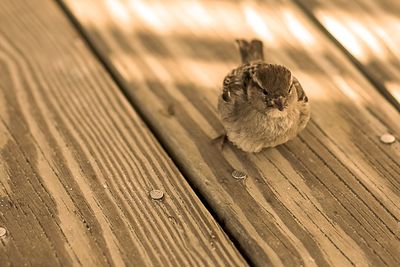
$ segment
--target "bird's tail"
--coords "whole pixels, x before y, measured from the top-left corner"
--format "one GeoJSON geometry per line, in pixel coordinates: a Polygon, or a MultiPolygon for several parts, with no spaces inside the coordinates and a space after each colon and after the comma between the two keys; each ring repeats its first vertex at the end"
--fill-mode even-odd
{"type": "Polygon", "coordinates": [[[241,39],[236,40],[236,41],[239,47],[241,58],[243,64],[252,62],[257,61],[264,61],[263,46],[263,45],[262,41],[255,39],[251,40],[250,42],[246,40],[242,39],[241,39]]]}

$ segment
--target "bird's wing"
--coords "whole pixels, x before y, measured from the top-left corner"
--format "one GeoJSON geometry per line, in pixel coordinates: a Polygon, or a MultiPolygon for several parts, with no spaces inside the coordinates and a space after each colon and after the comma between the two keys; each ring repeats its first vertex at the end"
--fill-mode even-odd
{"type": "Polygon", "coordinates": [[[229,102],[232,96],[233,95],[237,95],[243,93],[241,92],[246,93],[244,92],[245,88],[245,85],[243,81],[243,69],[244,68],[240,67],[233,70],[224,78],[223,85],[223,92],[222,97],[224,101],[229,102]]]}
{"type": "Polygon", "coordinates": [[[236,77],[232,72],[226,76],[223,81],[223,90],[222,97],[225,102],[229,102],[231,98],[232,86],[232,84],[235,84],[236,77]]]}
{"type": "Polygon", "coordinates": [[[297,91],[298,99],[299,102],[303,102],[307,103],[308,102],[308,98],[305,93],[301,85],[297,79],[298,78],[293,77],[293,84],[295,87],[297,91]]]}
{"type": "Polygon", "coordinates": [[[250,63],[244,64],[233,70],[224,78],[223,85],[223,92],[222,96],[225,101],[229,101],[231,95],[242,95],[247,99],[247,86],[249,81],[251,77],[261,65],[266,63],[260,62],[256,62],[254,63],[250,63]]]}

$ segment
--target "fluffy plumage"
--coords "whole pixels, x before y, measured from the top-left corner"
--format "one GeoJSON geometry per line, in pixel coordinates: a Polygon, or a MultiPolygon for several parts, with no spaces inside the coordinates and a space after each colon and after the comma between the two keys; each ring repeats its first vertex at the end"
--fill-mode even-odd
{"type": "Polygon", "coordinates": [[[229,140],[238,147],[247,152],[258,152],[264,148],[277,146],[295,137],[306,125],[310,117],[310,107],[305,92],[298,81],[286,67],[274,64],[265,63],[263,55],[262,42],[258,40],[247,41],[243,40],[238,40],[239,47],[243,64],[229,73],[223,81],[223,89],[218,101],[218,108],[219,114],[229,140]]]}

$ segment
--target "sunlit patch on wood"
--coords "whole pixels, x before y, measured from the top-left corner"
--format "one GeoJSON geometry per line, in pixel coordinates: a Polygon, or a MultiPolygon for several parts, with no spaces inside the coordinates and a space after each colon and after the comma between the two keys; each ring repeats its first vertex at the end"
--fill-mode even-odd
{"type": "Polygon", "coordinates": [[[341,42],[342,42],[345,47],[352,53],[361,59],[366,61],[366,56],[365,52],[363,48],[357,39],[343,23],[343,17],[339,17],[337,18],[330,15],[322,11],[318,11],[317,13],[321,20],[330,32],[341,42]]]}

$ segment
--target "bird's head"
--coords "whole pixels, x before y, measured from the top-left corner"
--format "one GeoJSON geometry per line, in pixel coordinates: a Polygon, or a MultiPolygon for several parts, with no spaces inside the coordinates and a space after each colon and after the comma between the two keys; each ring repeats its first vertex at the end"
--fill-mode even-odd
{"type": "Polygon", "coordinates": [[[249,72],[247,79],[247,91],[248,99],[253,107],[262,112],[265,112],[273,109],[281,111],[281,112],[285,110],[294,102],[296,98],[291,71],[284,66],[272,64],[266,64],[258,67],[253,72],[249,72]]]}

